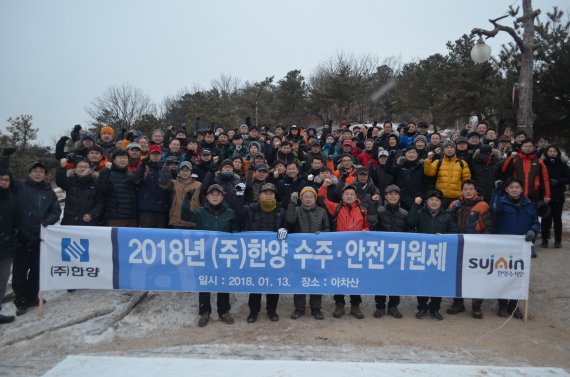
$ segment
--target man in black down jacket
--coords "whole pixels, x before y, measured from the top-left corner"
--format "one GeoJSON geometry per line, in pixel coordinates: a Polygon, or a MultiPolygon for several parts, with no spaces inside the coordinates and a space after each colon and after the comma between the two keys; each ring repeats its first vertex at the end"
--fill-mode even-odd
{"type": "MultiPolygon", "coordinates": [[[[17,238],[18,215],[17,202],[15,195],[11,192],[11,180],[13,179],[8,169],[0,168],[0,306],[4,297],[10,275],[11,269],[17,238]]],[[[14,321],[15,317],[0,314],[0,324],[14,321]]]]}
{"type": "Polygon", "coordinates": [[[16,297],[14,301],[17,308],[16,314],[21,315],[25,313],[31,308],[38,305],[39,277],[40,226],[54,225],[60,218],[61,209],[58,199],[50,184],[46,180],[46,169],[44,164],[40,162],[35,162],[30,165],[28,178],[24,181],[13,180],[17,201],[19,221],[18,232],[18,248],[14,257],[12,286],[16,297]]]}
{"type": "MultiPolygon", "coordinates": [[[[407,232],[409,228],[406,222],[408,215],[407,211],[400,207],[400,188],[395,185],[388,185],[385,190],[385,205],[379,207],[377,213],[368,212],[368,221],[375,230],[387,232],[407,232]]],[[[388,309],[388,313],[395,318],[402,318],[402,314],[397,307],[400,302],[400,296],[389,296],[388,309]]],[[[376,309],[373,317],[380,318],[386,314],[386,295],[375,295],[376,309]]]]}
{"type": "Polygon", "coordinates": [[[101,170],[97,184],[97,189],[104,198],[105,203],[104,214],[104,219],[107,226],[118,227],[137,227],[137,212],[136,187],[142,180],[144,171],[146,167],[146,163],[141,164],[134,173],[129,173],[128,168],[129,160],[127,152],[123,150],[118,150],[113,153],[112,161],[112,165],[101,170]]]}
{"type": "MultiPolygon", "coordinates": [[[[266,183],[260,188],[259,201],[248,205],[244,205],[245,183],[238,183],[236,187],[234,201],[234,209],[240,222],[240,231],[263,231],[278,232],[279,240],[284,239],[287,233],[285,227],[285,210],[278,206],[275,196],[276,191],[275,186],[271,183],[266,183]]],[[[248,305],[249,304],[250,312],[246,322],[253,323],[256,321],[261,308],[261,300],[262,294],[258,293],[250,293],[248,305]]],[[[268,317],[272,321],[278,321],[279,317],[276,312],[279,294],[266,294],[266,308],[268,317]]]]}

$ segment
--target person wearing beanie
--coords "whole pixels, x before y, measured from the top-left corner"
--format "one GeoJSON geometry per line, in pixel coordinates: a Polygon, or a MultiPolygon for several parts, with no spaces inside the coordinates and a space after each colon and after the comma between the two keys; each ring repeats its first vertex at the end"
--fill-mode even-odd
{"type": "Polygon", "coordinates": [[[429,152],[426,160],[424,160],[424,174],[428,177],[433,177],[435,183],[435,187],[443,192],[444,198],[443,207],[447,208],[452,201],[458,198],[461,194],[461,182],[471,178],[471,173],[468,164],[457,158],[456,153],[455,143],[448,141],[443,144],[443,158],[435,161],[433,152],[429,152]]]}
{"type": "Polygon", "coordinates": [[[260,198],[261,189],[266,183],[270,183],[269,176],[269,169],[267,165],[262,163],[255,166],[253,170],[248,170],[246,174],[245,181],[246,185],[245,198],[245,203],[251,203],[258,202],[260,198]]]}
{"type": "MultiPolygon", "coordinates": [[[[423,199],[420,197],[415,198],[414,203],[408,215],[407,223],[411,231],[415,231],[419,233],[438,234],[457,233],[458,227],[450,214],[442,206],[444,195],[440,190],[435,189],[427,192],[425,196],[425,204],[422,208],[423,199]]],[[[439,312],[441,305],[442,297],[429,297],[417,296],[418,310],[415,317],[419,319],[424,319],[429,311],[431,317],[437,320],[442,320],[445,318],[439,312]]]]}
{"type": "Polygon", "coordinates": [[[236,184],[240,183],[240,176],[234,173],[231,160],[224,160],[217,170],[218,171],[209,171],[206,175],[202,183],[203,183],[201,197],[201,201],[203,202],[207,193],[207,189],[214,184],[218,184],[223,188],[225,193],[224,200],[231,204],[234,199],[234,188],[236,184]]]}
{"type": "MultiPolygon", "coordinates": [[[[18,204],[16,196],[11,189],[13,177],[8,168],[0,168],[0,309],[5,295],[11,273],[12,263],[16,249],[17,243],[18,215],[18,204]]],[[[15,320],[14,316],[0,314],[0,324],[9,323],[15,320]]]]}
{"type": "MultiPolygon", "coordinates": [[[[14,189],[18,223],[18,242],[13,261],[12,274],[12,287],[15,295],[16,315],[22,315],[34,306],[38,306],[39,280],[40,238],[41,228],[54,224],[60,219],[61,209],[58,199],[50,184],[46,180],[46,165],[38,160],[29,165],[28,175],[25,180],[11,178],[7,183],[4,177],[3,185],[10,184],[14,189]]],[[[0,160],[0,168],[8,169],[10,161],[5,149],[0,160]]],[[[11,220],[6,220],[6,226],[10,227],[11,220]]],[[[4,219],[1,220],[2,226],[4,225],[4,219]]],[[[5,190],[3,195],[8,195],[5,190]]],[[[1,176],[6,177],[7,173],[1,176]]]]}
{"type": "MultiPolygon", "coordinates": [[[[182,206],[181,215],[182,220],[188,221],[196,224],[196,229],[201,230],[237,233],[240,229],[238,217],[225,199],[226,192],[219,184],[212,184],[206,191],[206,199],[204,205],[192,211],[190,203],[195,193],[188,191],[185,195],[182,206]]],[[[220,321],[226,324],[233,324],[234,320],[230,313],[231,307],[229,293],[217,292],[217,310],[220,321]]],[[[204,327],[208,324],[212,310],[210,296],[211,292],[199,292],[199,309],[198,313],[200,317],[198,323],[198,327],[204,327]]]]}
{"type": "MultiPolygon", "coordinates": [[[[297,193],[292,194],[287,207],[286,220],[290,227],[294,233],[313,233],[326,232],[330,231],[330,227],[328,217],[325,209],[317,205],[317,191],[312,187],[306,186],[301,189],[299,196],[297,193]],[[300,204],[298,203],[300,198],[300,204]]],[[[324,316],[322,312],[322,295],[311,294],[309,297],[309,306],[311,311],[311,315],[317,320],[323,320],[324,316]]],[[[294,306],[295,308],[290,317],[295,320],[300,318],[305,313],[306,301],[306,294],[294,294],[294,306]]]]}
{"type": "Polygon", "coordinates": [[[424,160],[427,156],[428,151],[427,148],[427,139],[426,137],[422,135],[418,135],[414,141],[413,145],[416,149],[418,153],[420,159],[424,160]]]}
{"type": "Polygon", "coordinates": [[[115,143],[114,137],[115,133],[113,128],[108,125],[101,127],[100,135],[99,139],[95,142],[103,149],[104,156],[109,160],[111,160],[111,157],[117,148],[118,149],[115,143]]]}
{"type": "MultiPolygon", "coordinates": [[[[263,231],[276,232],[277,239],[282,240],[287,236],[285,214],[285,210],[278,205],[276,198],[276,187],[271,183],[266,183],[261,186],[259,194],[259,200],[250,204],[244,204],[246,185],[243,183],[238,183],[234,189],[235,194],[232,206],[238,217],[241,231],[263,231]]],[[[261,306],[262,293],[250,293],[248,304],[250,311],[246,321],[249,323],[253,323],[257,321],[261,306]]],[[[266,310],[268,318],[274,322],[280,320],[276,311],[279,297],[278,294],[266,294],[266,310]]]]}

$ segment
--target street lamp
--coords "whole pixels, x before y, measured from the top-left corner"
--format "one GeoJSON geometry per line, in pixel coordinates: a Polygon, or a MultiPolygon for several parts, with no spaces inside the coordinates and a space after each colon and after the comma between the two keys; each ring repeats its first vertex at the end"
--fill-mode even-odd
{"type": "Polygon", "coordinates": [[[471,59],[477,64],[483,63],[489,60],[489,59],[491,55],[491,47],[486,44],[485,43],[481,37],[479,39],[471,51],[471,59]]]}

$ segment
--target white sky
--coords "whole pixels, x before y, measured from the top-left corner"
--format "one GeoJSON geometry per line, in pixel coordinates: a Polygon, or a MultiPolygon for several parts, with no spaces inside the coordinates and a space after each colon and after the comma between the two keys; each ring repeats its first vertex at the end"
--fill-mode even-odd
{"type": "MultiPolygon", "coordinates": [[[[446,53],[446,41],[454,41],[475,27],[492,28],[487,19],[502,16],[511,4],[518,5],[520,0],[491,0],[469,1],[435,0],[366,1],[312,0],[267,1],[101,0],[34,0],[1,0],[0,8],[0,131],[5,132],[8,118],[31,113],[35,127],[40,127],[38,142],[45,145],[69,132],[75,123],[87,125],[89,118],[84,109],[110,86],[128,82],[144,91],[159,105],[165,97],[196,85],[206,88],[223,73],[235,76],[242,80],[257,81],[273,74],[278,81],[290,70],[299,69],[307,79],[318,64],[339,52],[377,55],[380,59],[400,55],[403,62],[424,58],[434,53],[446,53]]],[[[533,7],[542,9],[543,17],[556,5],[566,13],[570,11],[570,0],[533,0],[533,7]]],[[[500,37],[487,41],[497,55],[500,44],[512,40],[505,33],[500,37]]]]}

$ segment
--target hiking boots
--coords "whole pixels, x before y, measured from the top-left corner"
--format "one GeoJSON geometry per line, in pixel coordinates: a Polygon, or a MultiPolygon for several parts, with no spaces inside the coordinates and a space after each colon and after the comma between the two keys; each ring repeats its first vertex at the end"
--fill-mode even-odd
{"type": "MultiPolygon", "coordinates": [[[[363,319],[364,317],[364,315],[361,310],[359,306],[360,305],[352,305],[350,310],[350,314],[356,318],[359,319],[363,319]]],[[[343,310],[344,312],[344,309],[343,310]]]]}
{"type": "Polygon", "coordinates": [[[15,318],[14,316],[9,316],[0,314],[0,324],[3,324],[12,322],[16,319],[15,318]]]}
{"type": "Polygon", "coordinates": [[[374,316],[376,318],[382,318],[385,314],[385,308],[378,308],[374,313],[373,317],[374,316]]]}
{"type": "Polygon", "coordinates": [[[324,316],[321,310],[319,309],[312,309],[311,312],[312,316],[317,320],[323,320],[324,318],[324,316]]]}
{"type": "Polygon", "coordinates": [[[393,317],[399,319],[403,318],[403,316],[400,311],[399,311],[397,307],[389,307],[388,310],[388,314],[389,314],[393,317]]]}
{"type": "Polygon", "coordinates": [[[482,319],[483,317],[483,316],[480,305],[479,307],[474,306],[472,309],[472,315],[474,319],[482,319]]]}
{"type": "Polygon", "coordinates": [[[421,309],[415,314],[417,315],[415,315],[417,319],[425,319],[426,315],[427,315],[427,311],[425,310],[421,310],[421,309]]]}
{"type": "Polygon", "coordinates": [[[465,308],[464,303],[460,302],[454,301],[451,306],[446,310],[447,314],[455,315],[456,314],[460,313],[465,312],[465,308]]]}
{"type": "Polygon", "coordinates": [[[554,244],[554,248],[561,248],[561,242],[555,242],[554,244]]]}
{"type": "Polygon", "coordinates": [[[298,310],[296,308],[292,314],[291,314],[290,318],[296,320],[300,318],[300,316],[304,315],[306,313],[302,310],[298,310]]]}
{"type": "Polygon", "coordinates": [[[279,317],[276,312],[271,312],[267,314],[269,319],[271,319],[269,320],[275,322],[279,321],[279,317]]]}
{"type": "Polygon", "coordinates": [[[505,306],[499,306],[497,312],[497,316],[501,318],[503,318],[507,317],[507,307],[505,306]]]}
{"type": "Polygon", "coordinates": [[[234,322],[234,320],[232,316],[231,316],[229,312],[223,313],[225,314],[220,315],[219,320],[227,324],[233,324],[234,322]]]}
{"type": "Polygon", "coordinates": [[[253,323],[257,321],[258,315],[257,313],[251,312],[250,313],[247,318],[247,323],[253,323]]]}
{"type": "Polygon", "coordinates": [[[434,312],[430,312],[430,314],[431,318],[435,319],[439,321],[443,320],[445,318],[438,312],[440,311],[432,311],[434,312]]]}
{"type": "Polygon", "coordinates": [[[543,239],[541,245],[542,248],[548,248],[549,244],[548,246],[548,241],[547,239],[543,239]]]}
{"type": "Polygon", "coordinates": [[[336,318],[341,318],[345,313],[344,304],[340,303],[336,303],[338,304],[335,304],[335,309],[333,313],[333,317],[336,318]]]}
{"type": "Polygon", "coordinates": [[[210,313],[204,313],[200,315],[200,318],[198,322],[198,326],[201,327],[205,327],[208,323],[210,319],[210,313]]]}

